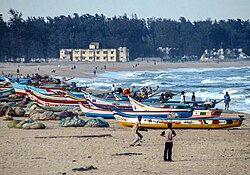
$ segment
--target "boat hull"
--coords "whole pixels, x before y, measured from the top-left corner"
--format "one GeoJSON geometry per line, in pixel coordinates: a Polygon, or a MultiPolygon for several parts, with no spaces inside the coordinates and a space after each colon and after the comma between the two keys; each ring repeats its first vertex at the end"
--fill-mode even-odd
{"type": "MultiPolygon", "coordinates": [[[[233,127],[240,127],[244,118],[195,118],[197,119],[191,118],[142,118],[141,123],[142,127],[146,128],[159,129],[167,129],[167,123],[171,123],[173,124],[173,128],[178,129],[217,129],[233,127]]],[[[120,113],[119,113],[114,112],[114,116],[119,123],[119,124],[123,126],[132,127],[137,120],[137,118],[136,117],[132,117],[126,116],[120,113]]]]}

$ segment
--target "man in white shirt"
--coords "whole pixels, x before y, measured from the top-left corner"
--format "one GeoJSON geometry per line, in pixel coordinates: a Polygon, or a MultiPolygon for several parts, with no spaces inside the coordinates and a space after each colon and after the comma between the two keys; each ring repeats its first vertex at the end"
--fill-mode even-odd
{"type": "Polygon", "coordinates": [[[166,137],[165,145],[164,154],[164,161],[172,161],[172,153],[173,143],[173,139],[176,135],[175,131],[172,128],[172,123],[168,123],[168,129],[164,131],[159,135],[165,137],[166,137]]]}
{"type": "Polygon", "coordinates": [[[180,103],[185,103],[185,92],[183,91],[182,90],[181,95],[180,103]]]}

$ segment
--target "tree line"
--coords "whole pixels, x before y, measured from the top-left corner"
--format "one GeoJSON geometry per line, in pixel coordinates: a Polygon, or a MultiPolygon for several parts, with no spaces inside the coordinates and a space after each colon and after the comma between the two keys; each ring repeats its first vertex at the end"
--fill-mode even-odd
{"type": "Polygon", "coordinates": [[[126,46],[130,51],[130,59],[132,60],[139,57],[162,56],[157,48],[161,47],[166,48],[171,48],[170,56],[174,59],[186,55],[188,56],[195,55],[199,58],[206,49],[231,48],[242,48],[245,53],[250,54],[250,24],[249,20],[233,19],[214,21],[210,19],[203,21],[197,21],[191,22],[183,17],[178,20],[174,20],[163,18],[156,18],[138,19],[135,13],[130,18],[125,14],[122,16],[115,16],[109,19],[103,15],[96,14],[94,15],[86,14],[79,16],[76,12],[71,16],[43,17],[28,17],[25,21],[22,17],[23,14],[13,9],[9,9],[10,19],[6,22],[0,16],[0,61],[15,60],[18,58],[25,58],[25,62],[30,62],[31,58],[59,58],[59,53],[60,49],[72,48],[73,49],[87,49],[90,42],[99,42],[101,48],[117,48],[121,46],[126,46]]]}

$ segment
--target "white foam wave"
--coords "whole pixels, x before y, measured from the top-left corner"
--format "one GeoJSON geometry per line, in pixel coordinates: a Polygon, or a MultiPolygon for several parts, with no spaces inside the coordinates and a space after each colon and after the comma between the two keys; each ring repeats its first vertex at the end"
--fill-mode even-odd
{"type": "Polygon", "coordinates": [[[229,94],[234,94],[238,92],[239,91],[231,88],[226,88],[228,89],[224,89],[222,92],[224,95],[227,91],[229,94]]]}
{"type": "Polygon", "coordinates": [[[222,82],[223,81],[218,80],[214,80],[206,79],[207,80],[202,80],[201,83],[204,84],[210,84],[222,82]]]}
{"type": "Polygon", "coordinates": [[[178,77],[176,76],[175,76],[167,74],[160,74],[160,75],[154,78],[155,79],[160,79],[164,78],[169,79],[174,79],[178,77]]]}
{"type": "Polygon", "coordinates": [[[194,72],[199,73],[204,72],[213,71],[217,68],[181,68],[177,69],[171,69],[170,72],[186,72],[184,73],[191,72],[191,73],[194,72]]]}
{"type": "Polygon", "coordinates": [[[111,84],[110,83],[98,82],[93,82],[95,83],[90,83],[89,86],[92,87],[110,87],[111,89],[111,84]]]}
{"type": "Polygon", "coordinates": [[[246,104],[250,104],[250,98],[246,98],[245,101],[246,104]]]}
{"type": "Polygon", "coordinates": [[[133,83],[129,86],[135,86],[138,87],[136,86],[142,87],[156,85],[152,82],[146,82],[144,83],[133,83]]]}
{"type": "Polygon", "coordinates": [[[230,77],[225,80],[246,80],[248,78],[242,77],[230,77]]]}

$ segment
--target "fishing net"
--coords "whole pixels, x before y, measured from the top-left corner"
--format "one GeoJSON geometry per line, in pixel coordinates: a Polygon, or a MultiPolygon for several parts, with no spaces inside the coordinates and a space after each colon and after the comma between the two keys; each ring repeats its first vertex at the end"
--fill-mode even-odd
{"type": "Polygon", "coordinates": [[[85,125],[85,121],[77,116],[73,116],[75,117],[68,117],[62,120],[58,125],[64,127],[83,127],[85,125]]]}
{"type": "Polygon", "coordinates": [[[104,120],[103,118],[99,117],[95,118],[93,118],[88,120],[85,125],[85,126],[92,127],[109,127],[109,123],[104,120]]]}

